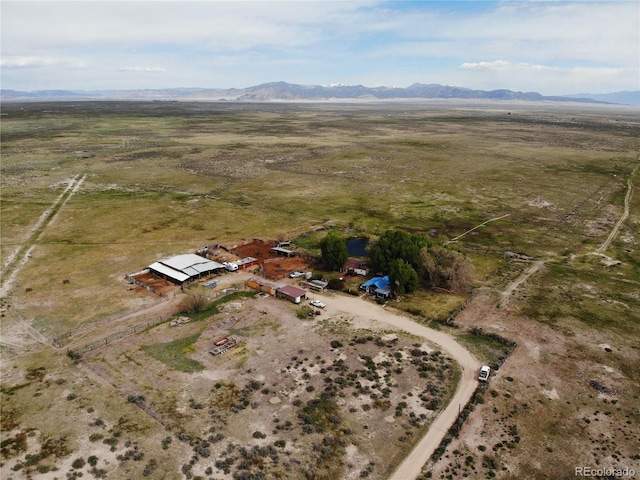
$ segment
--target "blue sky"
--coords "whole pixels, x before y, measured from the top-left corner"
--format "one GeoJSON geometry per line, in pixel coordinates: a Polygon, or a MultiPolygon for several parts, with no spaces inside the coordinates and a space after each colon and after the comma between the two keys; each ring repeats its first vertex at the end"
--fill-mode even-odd
{"type": "Polygon", "coordinates": [[[640,90],[640,3],[636,1],[450,1],[446,2],[308,1],[283,2],[271,1],[198,1],[43,1],[39,2],[2,0],[1,5],[1,88],[27,90],[64,89],[87,90],[192,87],[218,88],[243,87],[274,81],[307,84],[337,84],[405,87],[413,83],[438,83],[471,88],[535,91],[548,95],[640,90]]]}

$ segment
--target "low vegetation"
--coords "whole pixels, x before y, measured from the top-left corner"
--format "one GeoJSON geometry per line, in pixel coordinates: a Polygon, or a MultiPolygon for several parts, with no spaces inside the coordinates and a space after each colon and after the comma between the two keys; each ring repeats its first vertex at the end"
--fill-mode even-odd
{"type": "MultiPolygon", "coordinates": [[[[569,478],[574,464],[635,467],[640,472],[637,405],[640,381],[637,358],[640,266],[637,111],[610,106],[423,104],[293,105],[83,102],[3,104],[0,222],[2,239],[1,264],[14,264],[15,282],[2,299],[1,477],[5,478],[217,478],[341,478],[346,475],[382,480],[429,426],[428,406],[442,408],[455,381],[455,365],[405,337],[395,343],[377,332],[358,331],[347,319],[327,319],[325,313],[298,320],[293,305],[251,307],[255,295],[241,291],[210,302],[196,292],[179,307],[180,296],[160,298],[121,280],[156,260],[218,242],[228,244],[252,238],[292,240],[295,247],[320,257],[324,238],[370,237],[372,270],[387,273],[402,296],[386,305],[404,310],[415,320],[453,333],[482,361],[500,368],[468,418],[424,478],[569,478]],[[142,329],[74,359],[65,349],[94,342],[130,327],[130,312],[142,329]],[[36,224],[75,178],[85,178],[80,189],[67,195],[46,229],[36,224]],[[633,184],[628,217],[607,249],[594,255],[622,214],[629,181],[633,184]],[[242,340],[235,350],[214,358],[208,352],[213,341],[234,334],[242,340]],[[164,321],[180,309],[193,321],[172,328],[164,321]],[[502,294],[539,261],[540,269],[506,296],[502,294]],[[23,266],[9,260],[26,246],[34,246],[23,266]],[[53,341],[71,332],[61,348],[53,341]]],[[[357,295],[360,280],[334,275],[331,286],[357,295]]],[[[345,252],[339,247],[324,260],[330,268],[339,267],[345,252]]]]}
{"type": "Polygon", "coordinates": [[[164,343],[150,345],[142,347],[145,352],[155,359],[163,363],[173,369],[184,372],[194,372],[204,370],[204,365],[188,357],[187,354],[194,352],[193,345],[198,339],[200,335],[196,334],[188,337],[164,343]]]}

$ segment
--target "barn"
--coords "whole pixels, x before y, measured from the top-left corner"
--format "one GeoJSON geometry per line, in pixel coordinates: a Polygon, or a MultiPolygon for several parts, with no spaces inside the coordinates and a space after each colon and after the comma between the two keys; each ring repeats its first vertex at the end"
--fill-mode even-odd
{"type": "Polygon", "coordinates": [[[296,304],[300,304],[301,300],[306,298],[306,291],[298,287],[291,285],[287,285],[277,288],[276,292],[276,296],[287,299],[296,304]]]}
{"type": "Polygon", "coordinates": [[[280,247],[273,247],[275,248],[271,248],[271,251],[280,256],[288,257],[292,257],[296,256],[296,253],[292,250],[280,247]]]}
{"type": "Polygon", "coordinates": [[[259,266],[259,260],[253,257],[246,257],[241,259],[234,262],[237,266],[239,270],[243,270],[249,268],[253,266],[259,266]]]}
{"type": "Polygon", "coordinates": [[[182,284],[220,271],[224,269],[224,265],[207,259],[195,254],[183,254],[164,259],[153,263],[148,268],[154,274],[178,284],[182,284]]]}

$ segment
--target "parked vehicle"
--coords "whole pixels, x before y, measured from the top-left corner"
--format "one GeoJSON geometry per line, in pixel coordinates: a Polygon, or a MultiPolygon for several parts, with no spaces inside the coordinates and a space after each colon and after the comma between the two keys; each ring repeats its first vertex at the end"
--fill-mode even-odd
{"type": "Polygon", "coordinates": [[[292,271],[289,275],[290,278],[298,278],[303,276],[304,275],[303,272],[295,271],[293,273],[292,271]]]}
{"type": "Polygon", "coordinates": [[[485,365],[481,367],[480,372],[478,378],[479,381],[488,381],[490,374],[490,367],[485,365]]]}
{"type": "Polygon", "coordinates": [[[234,263],[227,262],[223,262],[223,264],[226,270],[230,272],[233,272],[238,271],[238,265],[234,263]]]}
{"type": "Polygon", "coordinates": [[[319,308],[325,308],[326,306],[327,305],[323,302],[319,300],[311,300],[310,303],[313,306],[319,308]]]}

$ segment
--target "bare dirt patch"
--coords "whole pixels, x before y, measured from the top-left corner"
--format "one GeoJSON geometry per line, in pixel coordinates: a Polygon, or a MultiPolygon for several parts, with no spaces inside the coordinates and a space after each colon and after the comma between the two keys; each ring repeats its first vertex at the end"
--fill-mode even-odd
{"type": "Polygon", "coordinates": [[[277,279],[285,277],[289,273],[297,270],[303,271],[308,269],[312,263],[309,258],[299,256],[285,257],[270,250],[277,245],[277,242],[265,241],[256,239],[246,244],[236,246],[230,248],[231,252],[241,257],[250,257],[257,258],[261,266],[266,277],[272,279],[277,279]]]}
{"type": "Polygon", "coordinates": [[[230,251],[242,257],[252,257],[256,258],[262,263],[265,259],[276,258],[278,255],[274,253],[271,249],[278,245],[276,242],[264,241],[259,239],[255,239],[245,244],[229,247],[230,251]]]}
{"type": "Polygon", "coordinates": [[[271,259],[271,261],[266,261],[262,267],[266,277],[274,279],[281,278],[294,271],[306,271],[310,266],[310,261],[300,257],[293,257],[285,258],[281,257],[277,259],[271,259]]]}
{"type": "MultiPolygon", "coordinates": [[[[168,295],[179,290],[179,286],[172,282],[156,275],[150,272],[135,276],[135,278],[142,283],[149,286],[162,295],[168,295]]],[[[140,293],[146,291],[142,286],[136,284],[136,292],[140,293]]]]}
{"type": "Polygon", "coordinates": [[[574,476],[574,467],[581,465],[606,465],[612,467],[640,468],[633,431],[637,427],[633,406],[637,389],[627,377],[607,363],[616,361],[624,363],[625,352],[609,343],[599,343],[597,333],[585,331],[577,334],[569,334],[570,325],[547,325],[524,318],[512,306],[496,308],[497,297],[490,295],[478,295],[455,320],[462,327],[476,326],[517,341],[517,346],[505,364],[493,374],[482,400],[462,428],[458,439],[454,440],[441,460],[430,466],[432,478],[564,478],[574,476]],[[626,417],[626,422],[616,421],[615,412],[626,417]],[[540,462],[541,458],[548,458],[549,462],[540,462]]]}

